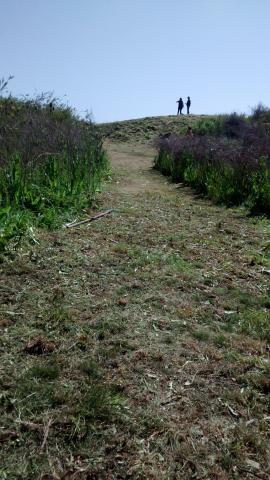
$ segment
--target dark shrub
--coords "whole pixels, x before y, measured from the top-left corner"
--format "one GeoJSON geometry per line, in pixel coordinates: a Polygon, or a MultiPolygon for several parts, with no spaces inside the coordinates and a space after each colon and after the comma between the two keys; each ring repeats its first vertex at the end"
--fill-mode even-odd
{"type": "Polygon", "coordinates": [[[163,173],[171,176],[173,181],[184,182],[190,185],[198,191],[207,195],[215,201],[230,205],[238,205],[244,202],[249,205],[250,209],[255,212],[270,213],[270,138],[262,126],[254,123],[249,123],[239,115],[233,114],[224,120],[224,136],[199,136],[189,137],[172,135],[168,138],[157,139],[155,143],[158,153],[155,159],[154,167],[163,173]]]}
{"type": "Polygon", "coordinates": [[[252,117],[251,115],[252,120],[254,120],[258,122],[266,123],[270,123],[270,109],[262,104],[263,103],[260,103],[252,109],[252,117]]]}
{"type": "Polygon", "coordinates": [[[247,131],[248,127],[248,125],[245,119],[241,116],[235,113],[233,113],[226,118],[224,122],[223,128],[223,132],[225,136],[229,138],[236,139],[243,138],[245,135],[247,131]]]}

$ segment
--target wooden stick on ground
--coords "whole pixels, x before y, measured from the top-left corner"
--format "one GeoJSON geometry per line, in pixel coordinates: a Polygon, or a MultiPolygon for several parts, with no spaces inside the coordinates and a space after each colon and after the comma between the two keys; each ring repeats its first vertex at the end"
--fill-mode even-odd
{"type": "Polygon", "coordinates": [[[113,211],[112,209],[111,209],[104,212],[102,212],[96,215],[85,220],[80,221],[75,223],[66,224],[66,227],[69,228],[77,226],[82,224],[89,223],[102,217],[106,215],[107,215],[113,211]]]}
{"type": "Polygon", "coordinates": [[[53,419],[51,418],[49,418],[48,422],[44,429],[44,436],[42,444],[40,450],[40,452],[42,452],[46,444],[49,433],[50,426],[52,425],[53,421],[53,419]]]}

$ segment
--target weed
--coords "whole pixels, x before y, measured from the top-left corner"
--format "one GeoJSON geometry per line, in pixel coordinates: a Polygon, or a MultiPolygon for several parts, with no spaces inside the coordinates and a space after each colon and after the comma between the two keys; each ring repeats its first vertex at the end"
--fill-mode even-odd
{"type": "Polygon", "coordinates": [[[119,412],[120,409],[123,404],[123,397],[115,388],[102,385],[92,385],[85,391],[84,391],[76,407],[76,414],[88,420],[96,421],[99,420],[107,420],[119,412]]]}

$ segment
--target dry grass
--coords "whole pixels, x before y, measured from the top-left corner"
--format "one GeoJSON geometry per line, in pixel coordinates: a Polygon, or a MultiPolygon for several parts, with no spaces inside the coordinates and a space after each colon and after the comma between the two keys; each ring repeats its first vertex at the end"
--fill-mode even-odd
{"type": "Polygon", "coordinates": [[[151,173],[151,153],[135,147],[109,145],[115,171],[113,181],[99,199],[98,210],[114,208],[113,214],[92,224],[53,233],[39,233],[40,243],[30,251],[24,249],[13,260],[7,259],[2,263],[0,324],[3,330],[0,341],[1,357],[1,417],[0,440],[2,448],[0,480],[113,479],[242,479],[269,479],[270,388],[269,337],[269,221],[257,218],[248,218],[243,210],[219,208],[195,196],[186,187],[170,185],[156,173],[151,173]]]}

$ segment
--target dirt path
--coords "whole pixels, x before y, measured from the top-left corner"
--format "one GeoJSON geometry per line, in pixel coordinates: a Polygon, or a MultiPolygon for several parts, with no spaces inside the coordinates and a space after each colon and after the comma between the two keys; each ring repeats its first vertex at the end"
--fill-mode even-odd
{"type": "Polygon", "coordinates": [[[120,193],[124,193],[136,195],[138,193],[147,192],[151,193],[156,192],[162,192],[166,194],[175,190],[174,188],[170,186],[169,182],[158,173],[152,170],[153,159],[155,154],[154,149],[146,145],[119,144],[111,143],[107,142],[106,147],[109,154],[113,170],[118,178],[117,182],[114,186],[116,191],[120,193]]]}
{"type": "Polygon", "coordinates": [[[269,222],[247,217],[242,209],[225,209],[195,196],[189,189],[172,184],[151,169],[153,153],[149,148],[124,144],[107,144],[113,168],[112,180],[101,195],[96,209],[114,208],[113,214],[93,223],[57,233],[47,233],[31,253],[22,255],[15,268],[12,262],[4,265],[1,289],[3,299],[1,319],[4,328],[1,342],[4,395],[6,410],[3,416],[4,450],[5,478],[53,480],[62,478],[75,479],[142,479],[164,480],[269,478],[269,415],[270,371],[269,356],[270,324],[268,287],[269,251],[268,246],[269,222]],[[19,466],[15,460],[19,456],[24,459],[19,466]]]}

